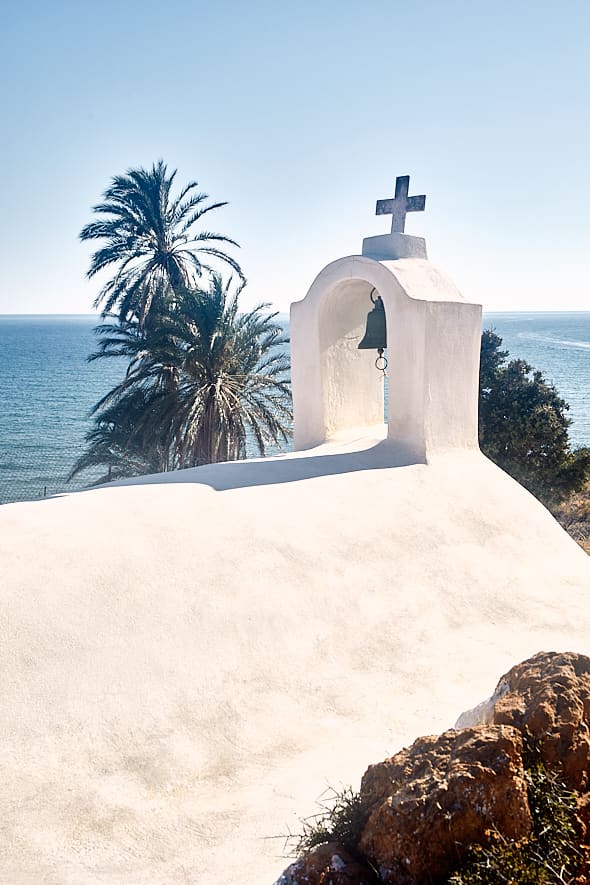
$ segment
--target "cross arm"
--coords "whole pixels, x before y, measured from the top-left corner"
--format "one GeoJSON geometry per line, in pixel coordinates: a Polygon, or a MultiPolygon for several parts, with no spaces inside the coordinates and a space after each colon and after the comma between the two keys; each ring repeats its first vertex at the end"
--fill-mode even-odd
{"type": "Polygon", "coordinates": [[[394,210],[394,198],[378,200],[376,204],[376,215],[388,214],[392,214],[394,210]]]}
{"type": "MultiPolygon", "coordinates": [[[[406,207],[407,211],[422,211],[425,209],[425,205],[426,195],[420,195],[408,197],[406,207]]],[[[382,213],[377,212],[378,215],[382,213]]]]}

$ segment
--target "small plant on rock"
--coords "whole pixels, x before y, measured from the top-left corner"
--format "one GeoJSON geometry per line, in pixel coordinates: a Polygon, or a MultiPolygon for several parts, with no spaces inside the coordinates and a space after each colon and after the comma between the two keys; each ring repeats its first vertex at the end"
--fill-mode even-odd
{"type": "Polygon", "coordinates": [[[308,851],[318,845],[329,842],[336,842],[354,854],[358,853],[358,843],[368,817],[368,809],[360,794],[354,791],[350,785],[339,791],[329,790],[323,794],[319,803],[321,811],[317,814],[302,820],[302,832],[294,838],[294,854],[298,855],[308,851]]]}

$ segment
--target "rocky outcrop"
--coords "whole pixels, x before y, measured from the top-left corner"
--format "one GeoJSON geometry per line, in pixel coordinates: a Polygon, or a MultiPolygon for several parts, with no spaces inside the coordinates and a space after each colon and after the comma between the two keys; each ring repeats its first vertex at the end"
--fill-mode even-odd
{"type": "Polygon", "coordinates": [[[361,836],[359,847],[363,855],[369,857],[379,870],[383,883],[425,882],[429,877],[445,875],[471,844],[488,844],[490,830],[497,829],[510,839],[517,839],[529,834],[532,825],[522,759],[522,738],[517,729],[492,725],[486,728],[472,728],[459,731],[450,730],[437,737],[424,737],[386,761],[370,767],[362,779],[361,796],[373,810],[361,836]]]}
{"type": "Polygon", "coordinates": [[[590,829],[590,658],[576,654],[540,653],[511,669],[500,681],[493,697],[480,706],[482,724],[446,731],[442,735],[422,737],[392,757],[369,767],[361,782],[360,806],[364,811],[354,843],[344,847],[329,843],[314,849],[287,869],[277,885],[365,885],[380,882],[390,885],[422,885],[444,877],[459,865],[470,847],[489,845],[491,840],[527,840],[533,826],[525,768],[540,760],[576,793],[578,802],[579,869],[585,871],[577,881],[588,881],[590,829]]]}
{"type": "Polygon", "coordinates": [[[572,653],[539,653],[532,658],[514,667],[501,679],[502,693],[494,706],[493,723],[513,726],[524,732],[528,732],[537,743],[543,760],[548,766],[561,772],[569,788],[584,792],[589,789],[590,749],[590,658],[572,653]]]}

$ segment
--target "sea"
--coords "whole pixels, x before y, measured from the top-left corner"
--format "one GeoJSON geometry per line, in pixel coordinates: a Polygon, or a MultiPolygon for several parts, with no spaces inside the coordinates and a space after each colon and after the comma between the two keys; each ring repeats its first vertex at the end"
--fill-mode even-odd
{"type": "MultiPolygon", "coordinates": [[[[118,360],[104,359],[89,363],[87,358],[96,348],[96,316],[32,315],[0,315],[0,503],[32,500],[84,487],[96,477],[89,473],[67,482],[68,474],[84,448],[84,438],[91,426],[90,409],[124,376],[125,364],[118,360]]],[[[551,381],[570,406],[572,447],[590,446],[590,312],[501,312],[484,314],[484,328],[493,329],[503,340],[503,349],[508,350],[511,358],[524,359],[551,381]]]]}

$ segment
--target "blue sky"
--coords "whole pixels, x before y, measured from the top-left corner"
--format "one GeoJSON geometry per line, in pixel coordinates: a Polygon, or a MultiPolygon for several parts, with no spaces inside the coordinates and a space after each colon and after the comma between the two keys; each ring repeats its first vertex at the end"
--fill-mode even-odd
{"type": "Polygon", "coordinates": [[[244,305],[270,300],[280,311],[304,295],[316,274],[332,259],[360,252],[363,237],[389,231],[388,219],[374,216],[376,199],[392,196],[396,175],[411,174],[410,193],[427,193],[426,212],[409,216],[406,232],[426,236],[430,258],[448,271],[468,298],[482,301],[486,309],[590,309],[590,173],[589,61],[590,3],[579,2],[444,0],[275,2],[104,0],[3,3],[0,51],[3,183],[0,218],[2,250],[0,313],[89,313],[99,283],[85,280],[91,249],[76,238],[113,174],[163,158],[182,183],[194,178],[212,198],[231,202],[212,217],[209,225],[240,242],[239,259],[249,280],[244,305]]]}

